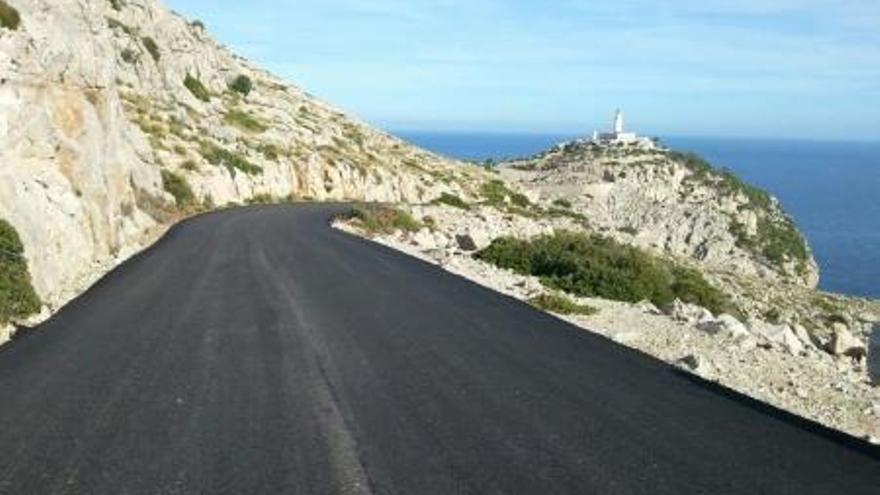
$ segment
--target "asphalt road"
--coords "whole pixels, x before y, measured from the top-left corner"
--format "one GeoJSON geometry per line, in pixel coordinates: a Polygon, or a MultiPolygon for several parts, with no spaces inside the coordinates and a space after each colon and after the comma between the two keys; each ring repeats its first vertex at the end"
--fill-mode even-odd
{"type": "Polygon", "coordinates": [[[874,448],[728,392],[419,261],[329,228],[330,206],[250,208],[198,217],[176,227],[157,245],[116,270],[46,324],[0,350],[0,494],[276,494],[380,493],[385,494],[880,494],[880,456],[874,448]]]}

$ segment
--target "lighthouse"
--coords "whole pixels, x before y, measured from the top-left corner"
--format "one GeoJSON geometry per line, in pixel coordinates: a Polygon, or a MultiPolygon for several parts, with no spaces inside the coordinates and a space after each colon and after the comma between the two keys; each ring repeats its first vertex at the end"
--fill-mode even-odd
{"type": "Polygon", "coordinates": [[[618,108],[614,121],[614,133],[618,135],[624,134],[624,119],[623,112],[618,108]]]}
{"type": "Polygon", "coordinates": [[[626,132],[625,127],[623,110],[617,109],[614,119],[612,132],[594,132],[592,142],[596,144],[610,146],[629,146],[631,145],[640,147],[644,149],[654,149],[657,147],[654,141],[646,137],[644,137],[632,132],[626,132]]]}

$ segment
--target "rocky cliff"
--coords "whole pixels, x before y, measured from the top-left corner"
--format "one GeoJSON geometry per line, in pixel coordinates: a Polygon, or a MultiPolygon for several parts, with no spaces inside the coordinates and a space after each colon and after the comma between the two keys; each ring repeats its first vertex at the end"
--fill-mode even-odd
{"type": "Polygon", "coordinates": [[[524,187],[537,191],[546,202],[558,201],[585,216],[592,230],[626,243],[680,257],[687,257],[712,270],[794,283],[814,288],[818,283],[819,271],[806,240],[775,198],[763,191],[743,182],[731,173],[714,168],[697,156],[661,149],[645,149],[635,146],[600,146],[584,140],[561,145],[535,157],[506,164],[504,173],[524,187]]]}
{"type": "Polygon", "coordinates": [[[0,219],[10,222],[21,238],[36,291],[51,312],[119,261],[145,245],[161,229],[183,214],[227,204],[288,198],[394,201],[425,201],[447,190],[464,194],[483,175],[478,169],[437,157],[373,129],[244,60],[214,41],[200,22],[191,22],[150,0],[2,0],[4,20],[14,12],[17,20],[0,23],[0,219]]]}

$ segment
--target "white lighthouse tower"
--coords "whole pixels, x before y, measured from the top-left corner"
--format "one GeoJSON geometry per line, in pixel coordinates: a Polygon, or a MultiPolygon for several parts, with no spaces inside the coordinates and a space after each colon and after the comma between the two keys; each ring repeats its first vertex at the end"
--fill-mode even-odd
{"type": "Polygon", "coordinates": [[[624,116],[622,111],[618,108],[614,121],[614,133],[618,135],[624,134],[624,116]]]}
{"type": "Polygon", "coordinates": [[[625,128],[624,115],[622,109],[617,109],[614,119],[612,132],[594,132],[592,142],[601,145],[633,145],[648,149],[655,149],[656,145],[653,140],[646,137],[639,136],[638,134],[631,132],[626,132],[625,128]]]}

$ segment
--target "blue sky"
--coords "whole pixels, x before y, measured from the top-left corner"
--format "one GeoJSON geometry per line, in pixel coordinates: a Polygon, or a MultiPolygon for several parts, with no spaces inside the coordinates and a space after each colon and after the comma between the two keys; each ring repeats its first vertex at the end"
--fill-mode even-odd
{"type": "Polygon", "coordinates": [[[609,120],[616,106],[625,108],[631,128],[654,135],[748,136],[880,140],[880,1],[874,0],[348,0],[165,0],[166,4],[189,17],[204,20],[212,34],[243,55],[326,100],[370,122],[389,129],[419,130],[587,133],[609,120]]]}

